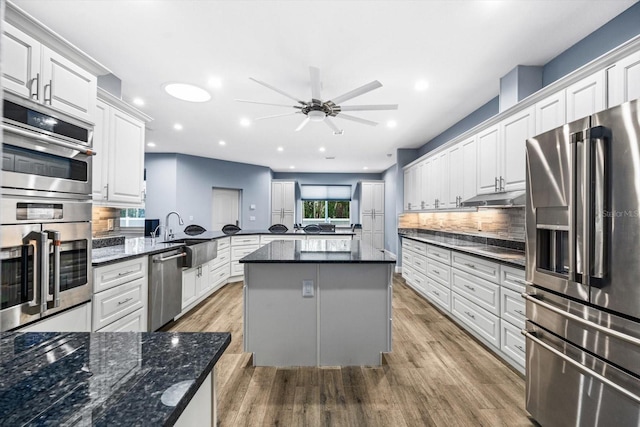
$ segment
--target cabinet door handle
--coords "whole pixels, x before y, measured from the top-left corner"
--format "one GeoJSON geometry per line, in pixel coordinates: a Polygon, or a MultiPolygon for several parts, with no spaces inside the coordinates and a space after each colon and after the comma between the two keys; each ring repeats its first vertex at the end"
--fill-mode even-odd
{"type": "Polygon", "coordinates": [[[119,273],[118,274],[119,277],[127,275],[134,273],[136,272],[132,270],[132,271],[121,272],[119,273]]]}
{"type": "Polygon", "coordinates": [[[108,200],[109,196],[109,184],[107,184],[103,187],[105,188],[105,194],[103,198],[104,200],[108,200]]]}
{"type": "Polygon", "coordinates": [[[29,86],[30,98],[34,98],[39,101],[39,85],[40,73],[37,73],[35,78],[31,79],[31,81],[29,86]],[[34,83],[36,88],[35,93],[32,91],[34,83]]]}
{"type": "Polygon", "coordinates": [[[475,292],[475,288],[471,286],[467,285],[464,285],[464,287],[465,287],[470,290],[470,291],[475,292]]]}
{"type": "Polygon", "coordinates": [[[500,177],[500,191],[505,191],[504,185],[504,181],[505,181],[503,177],[501,175],[500,177]]]}
{"type": "Polygon", "coordinates": [[[134,297],[130,297],[122,301],[120,301],[119,300],[118,305],[122,305],[134,299],[132,298],[134,297]]]}
{"type": "Polygon", "coordinates": [[[44,92],[43,90],[44,99],[44,103],[47,104],[52,105],[52,90],[53,92],[52,84],[52,80],[50,80],[48,84],[44,86],[44,92]],[[47,88],[49,88],[49,96],[47,99],[47,88]]]}
{"type": "Polygon", "coordinates": [[[494,182],[494,192],[498,192],[498,187],[499,181],[498,177],[494,177],[495,181],[494,182]]]}

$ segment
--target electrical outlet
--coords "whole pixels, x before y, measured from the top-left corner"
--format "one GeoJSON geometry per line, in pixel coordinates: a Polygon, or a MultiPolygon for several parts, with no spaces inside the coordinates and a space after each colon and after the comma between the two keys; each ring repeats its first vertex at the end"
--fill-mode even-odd
{"type": "Polygon", "coordinates": [[[251,204],[250,206],[250,210],[254,210],[256,209],[256,205],[255,204],[251,204]]]}
{"type": "Polygon", "coordinates": [[[193,215],[189,216],[189,220],[191,221],[195,218],[192,216],[193,215]]]}
{"type": "Polygon", "coordinates": [[[113,231],[114,229],[114,220],[112,219],[108,219],[107,222],[107,230],[109,231],[113,231]]]}
{"type": "Polygon", "coordinates": [[[302,295],[305,298],[310,298],[314,296],[314,285],[313,280],[303,280],[302,295]]]}
{"type": "Polygon", "coordinates": [[[254,216],[250,216],[250,221],[255,221],[256,219],[256,217],[254,216]]]}

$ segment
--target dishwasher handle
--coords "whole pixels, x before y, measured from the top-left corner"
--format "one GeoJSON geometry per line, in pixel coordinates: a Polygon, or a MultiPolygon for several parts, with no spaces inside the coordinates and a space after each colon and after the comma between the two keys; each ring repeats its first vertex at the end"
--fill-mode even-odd
{"type": "Polygon", "coordinates": [[[174,255],[162,258],[161,257],[155,258],[153,258],[153,263],[160,263],[171,260],[176,259],[182,257],[186,257],[186,252],[181,252],[181,253],[174,255]]]}

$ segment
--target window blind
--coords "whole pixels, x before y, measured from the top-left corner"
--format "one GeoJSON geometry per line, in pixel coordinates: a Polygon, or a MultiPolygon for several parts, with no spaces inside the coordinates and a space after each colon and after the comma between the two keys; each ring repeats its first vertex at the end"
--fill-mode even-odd
{"type": "Polygon", "coordinates": [[[351,185],[301,185],[300,188],[301,200],[351,200],[351,185]]]}

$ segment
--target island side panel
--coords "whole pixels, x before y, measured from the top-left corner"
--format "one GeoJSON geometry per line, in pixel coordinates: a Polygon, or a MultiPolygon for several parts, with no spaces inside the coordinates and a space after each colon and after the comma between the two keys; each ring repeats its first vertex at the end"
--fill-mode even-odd
{"type": "Polygon", "coordinates": [[[244,307],[245,335],[245,351],[254,353],[253,362],[254,366],[317,366],[317,264],[296,264],[276,263],[272,264],[248,263],[245,266],[245,303],[244,307]],[[312,280],[314,284],[314,296],[303,298],[302,289],[304,280],[312,280]]]}
{"type": "Polygon", "coordinates": [[[392,279],[390,264],[354,263],[350,264],[319,264],[319,310],[320,326],[319,330],[320,366],[342,366],[381,365],[381,352],[389,351],[391,338],[390,288],[392,279]]]}

